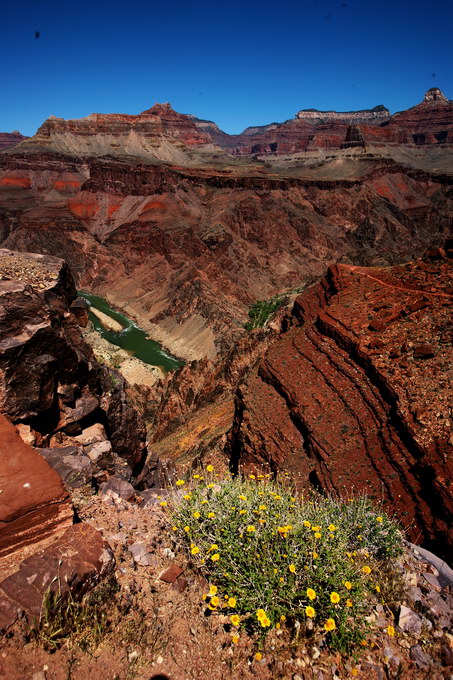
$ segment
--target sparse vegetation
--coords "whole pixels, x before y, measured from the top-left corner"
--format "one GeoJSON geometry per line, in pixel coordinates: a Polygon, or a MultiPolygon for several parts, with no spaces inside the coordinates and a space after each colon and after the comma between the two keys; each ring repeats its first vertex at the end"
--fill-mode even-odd
{"type": "Polygon", "coordinates": [[[243,634],[256,633],[263,638],[270,629],[291,628],[309,636],[314,630],[322,634],[331,648],[349,655],[366,643],[368,627],[365,616],[381,594],[381,579],[389,570],[389,561],[402,553],[402,536],[397,524],[366,498],[338,500],[317,495],[297,496],[292,491],[262,475],[219,480],[209,465],[205,474],[195,476],[189,483],[180,479],[168,507],[172,528],[193,561],[203,572],[210,585],[204,597],[208,612],[227,614],[233,643],[243,634]]]}
{"type": "Polygon", "coordinates": [[[59,586],[55,589],[49,587],[43,599],[40,616],[31,627],[29,632],[30,638],[48,651],[52,651],[60,647],[65,642],[72,646],[76,645],[83,651],[93,651],[112,627],[112,621],[111,612],[108,604],[118,589],[115,579],[111,578],[107,580],[81,598],[74,597],[71,592],[61,593],[59,586]]]}
{"type": "Polygon", "coordinates": [[[252,330],[258,328],[263,327],[273,313],[286,302],[287,298],[284,296],[275,296],[267,300],[257,301],[249,310],[248,315],[251,320],[244,325],[247,330],[252,330]]]}

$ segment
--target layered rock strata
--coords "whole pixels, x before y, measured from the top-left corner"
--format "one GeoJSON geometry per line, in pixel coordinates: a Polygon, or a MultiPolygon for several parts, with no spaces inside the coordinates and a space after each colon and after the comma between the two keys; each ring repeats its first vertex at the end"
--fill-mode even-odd
{"type": "Polygon", "coordinates": [[[235,422],[229,444],[233,464],[246,471],[262,468],[273,471],[286,470],[301,488],[315,487],[330,493],[346,495],[365,492],[394,511],[413,538],[435,546],[443,554],[452,549],[451,449],[452,365],[452,263],[441,249],[432,251],[432,259],[386,268],[367,268],[344,265],[331,267],[326,278],[297,299],[292,314],[292,326],[266,353],[237,394],[235,422]]]}
{"type": "Polygon", "coordinates": [[[450,179],[405,169],[389,161],[372,162],[360,171],[365,173],[347,180],[309,179],[299,177],[253,176],[178,168],[165,165],[146,165],[118,159],[88,159],[84,161],[45,154],[24,156],[0,156],[0,243],[14,250],[45,252],[69,260],[79,286],[107,297],[111,304],[127,311],[151,336],[185,359],[215,358],[218,353],[238,341],[250,307],[255,301],[301,285],[312,275],[321,275],[327,264],[340,259],[358,264],[387,263],[416,256],[429,245],[441,241],[451,222],[450,179]]]}
{"type": "Polygon", "coordinates": [[[14,147],[18,145],[23,140],[27,139],[27,137],[23,135],[16,130],[10,133],[0,133],[0,151],[6,149],[14,147]]]}

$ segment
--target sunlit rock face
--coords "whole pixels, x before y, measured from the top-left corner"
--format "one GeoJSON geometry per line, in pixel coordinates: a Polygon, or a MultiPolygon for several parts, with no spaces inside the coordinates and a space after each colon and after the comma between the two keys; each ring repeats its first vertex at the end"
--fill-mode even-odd
{"type": "Polygon", "coordinates": [[[453,500],[449,483],[452,473],[450,408],[453,397],[453,356],[451,342],[453,251],[446,257],[445,249],[432,249],[427,259],[387,268],[371,268],[342,265],[331,267],[326,277],[296,300],[292,315],[292,326],[270,347],[237,393],[235,423],[230,436],[229,448],[234,464],[247,473],[258,470],[287,471],[300,488],[316,488],[346,497],[364,492],[392,508],[412,537],[436,546],[445,554],[453,548],[451,525],[453,500]]]}

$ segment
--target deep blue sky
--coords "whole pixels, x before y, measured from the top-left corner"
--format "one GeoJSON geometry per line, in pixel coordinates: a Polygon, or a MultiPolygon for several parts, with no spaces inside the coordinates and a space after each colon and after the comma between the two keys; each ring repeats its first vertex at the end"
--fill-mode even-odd
{"type": "Polygon", "coordinates": [[[238,132],[249,125],[283,121],[302,108],[349,110],[384,104],[393,112],[417,104],[428,87],[439,86],[449,98],[453,98],[453,51],[452,46],[453,4],[452,0],[312,0],[261,2],[255,0],[202,2],[115,0],[80,0],[76,2],[27,0],[4,2],[0,13],[0,55],[1,59],[0,132],[16,129],[30,136],[49,115],[75,119],[96,112],[138,113],[156,102],[169,101],[176,110],[214,120],[227,132],[238,132]]]}

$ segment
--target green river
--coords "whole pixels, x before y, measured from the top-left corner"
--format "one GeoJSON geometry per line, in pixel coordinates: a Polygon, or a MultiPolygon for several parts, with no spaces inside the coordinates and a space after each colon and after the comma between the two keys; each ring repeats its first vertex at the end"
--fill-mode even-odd
{"type": "Polygon", "coordinates": [[[161,367],[166,371],[173,371],[179,369],[183,364],[165,352],[158,343],[148,338],[146,332],[140,328],[131,320],[121,313],[111,308],[106,300],[93,294],[80,290],[77,294],[86,300],[91,306],[109,316],[123,326],[123,330],[119,332],[113,331],[105,327],[96,315],[89,311],[89,318],[95,328],[103,338],[125,350],[146,363],[161,367]]]}

